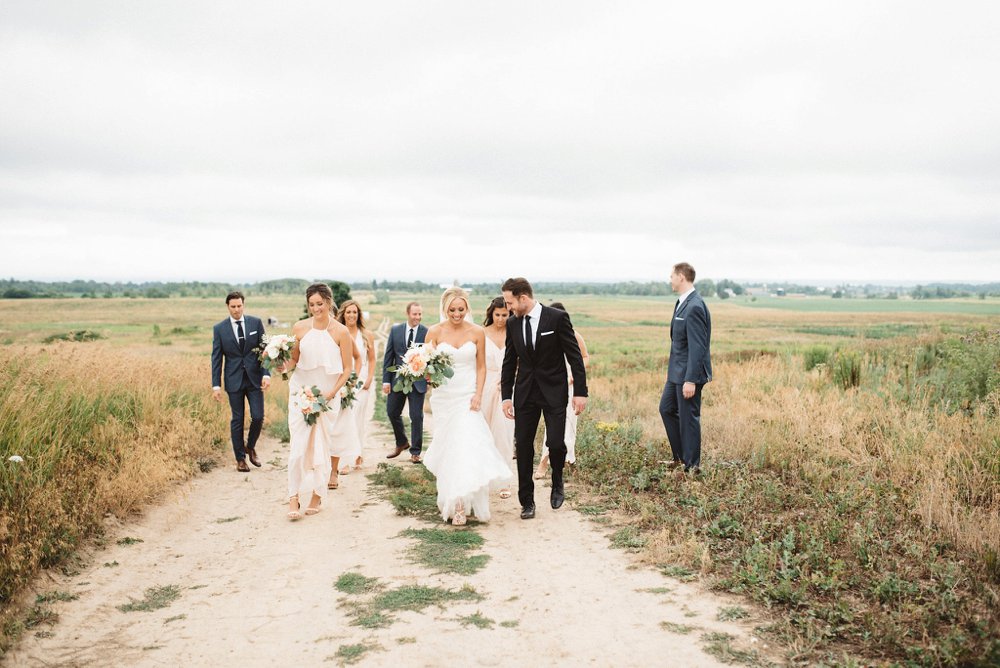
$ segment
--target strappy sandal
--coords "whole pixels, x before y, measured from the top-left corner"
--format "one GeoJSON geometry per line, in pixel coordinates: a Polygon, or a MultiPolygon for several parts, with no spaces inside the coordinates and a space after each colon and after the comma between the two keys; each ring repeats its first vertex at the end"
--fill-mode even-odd
{"type": "Polygon", "coordinates": [[[304,512],[305,516],[310,516],[318,514],[322,508],[322,499],[318,497],[315,497],[319,499],[319,505],[315,506],[315,507],[311,505],[306,508],[304,512]]]}
{"type": "Polygon", "coordinates": [[[294,499],[299,508],[292,510],[288,510],[287,516],[289,520],[293,521],[301,519],[303,515],[300,511],[301,507],[298,501],[298,496],[296,495],[288,499],[291,501],[294,499]]]}
{"type": "Polygon", "coordinates": [[[506,499],[510,498],[512,494],[510,489],[509,488],[505,488],[501,490],[500,489],[499,496],[501,499],[506,499]]]}
{"type": "Polygon", "coordinates": [[[466,524],[467,520],[464,511],[464,507],[461,505],[457,506],[452,518],[452,522],[453,526],[462,526],[466,524]]]}
{"type": "Polygon", "coordinates": [[[338,489],[339,487],[339,479],[334,479],[336,480],[330,480],[327,485],[327,489],[332,490],[338,489]]]}

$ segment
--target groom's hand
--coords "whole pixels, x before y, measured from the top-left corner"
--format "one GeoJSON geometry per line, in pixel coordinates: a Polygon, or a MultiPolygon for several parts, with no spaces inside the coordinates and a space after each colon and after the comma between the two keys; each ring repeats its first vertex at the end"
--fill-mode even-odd
{"type": "Polygon", "coordinates": [[[586,406],[587,401],[587,397],[581,397],[573,396],[572,403],[575,415],[580,415],[584,410],[586,406]]]}
{"type": "Polygon", "coordinates": [[[218,402],[221,402],[222,398],[222,392],[221,388],[213,388],[213,399],[218,402]]]}
{"type": "Polygon", "coordinates": [[[682,387],[682,394],[683,398],[689,400],[693,398],[696,392],[696,387],[695,383],[689,382],[685,382],[682,387]]]}
{"type": "Polygon", "coordinates": [[[512,401],[508,399],[502,402],[502,409],[505,416],[509,419],[514,419],[515,416],[512,401]]]}
{"type": "Polygon", "coordinates": [[[383,383],[382,388],[383,394],[387,395],[389,394],[391,389],[391,385],[388,383],[383,383]]]}
{"type": "Polygon", "coordinates": [[[270,383],[270,377],[268,376],[263,376],[261,382],[261,389],[265,391],[269,389],[270,383]]]}

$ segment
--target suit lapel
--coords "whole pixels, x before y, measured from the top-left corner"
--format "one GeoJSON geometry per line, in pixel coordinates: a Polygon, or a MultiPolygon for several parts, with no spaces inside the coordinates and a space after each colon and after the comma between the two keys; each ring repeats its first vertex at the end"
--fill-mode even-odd
{"type": "Polygon", "coordinates": [[[693,301],[697,294],[696,292],[693,292],[685,298],[678,307],[671,318],[671,324],[670,328],[671,336],[672,337],[674,325],[674,319],[683,315],[688,305],[693,301]]]}
{"type": "Polygon", "coordinates": [[[228,339],[232,344],[235,350],[239,351],[239,344],[234,331],[233,330],[232,320],[228,317],[223,323],[224,330],[226,331],[226,335],[228,339]]]}

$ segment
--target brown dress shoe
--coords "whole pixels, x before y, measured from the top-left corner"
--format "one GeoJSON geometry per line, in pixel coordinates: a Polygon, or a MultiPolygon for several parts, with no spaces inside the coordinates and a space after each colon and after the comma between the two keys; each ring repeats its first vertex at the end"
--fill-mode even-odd
{"type": "Polygon", "coordinates": [[[391,454],[386,455],[386,459],[392,459],[398,456],[405,450],[409,448],[409,444],[403,444],[405,445],[396,446],[394,450],[391,454]]]}
{"type": "Polygon", "coordinates": [[[244,459],[237,462],[236,468],[238,472],[248,472],[251,470],[247,464],[245,459],[244,459]]]}
{"type": "Polygon", "coordinates": [[[419,464],[423,462],[421,457],[416,455],[412,455],[410,459],[411,462],[415,464],[419,464]]]}
{"type": "Polygon", "coordinates": [[[260,461],[257,456],[257,454],[254,448],[250,448],[247,450],[248,454],[250,463],[257,467],[261,467],[262,465],[260,461]]]}

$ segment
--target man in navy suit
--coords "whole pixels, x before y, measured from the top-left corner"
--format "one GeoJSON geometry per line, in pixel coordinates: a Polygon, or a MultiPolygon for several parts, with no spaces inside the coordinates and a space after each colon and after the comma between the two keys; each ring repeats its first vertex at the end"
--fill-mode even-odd
{"type": "Polygon", "coordinates": [[[269,388],[270,376],[262,369],[257,353],[253,350],[260,344],[265,332],[261,319],[244,314],[244,295],[235,290],[227,295],[226,302],[230,316],[213,327],[212,373],[213,395],[216,401],[222,401],[222,381],[224,369],[225,387],[231,409],[231,438],[238,471],[248,473],[247,455],[254,466],[261,467],[255,448],[263,425],[264,413],[263,391],[269,388]],[[248,436],[244,445],[244,434],[245,406],[248,402],[251,416],[248,436]]]}
{"type": "Polygon", "coordinates": [[[534,466],[534,442],[540,418],[544,417],[552,472],[551,508],[559,509],[564,501],[563,471],[567,450],[565,443],[565,426],[569,385],[567,363],[572,371],[573,383],[573,410],[578,416],[585,408],[588,396],[584,363],[568,312],[544,306],[534,300],[532,287],[525,278],[509,278],[501,287],[506,305],[515,315],[507,320],[506,348],[501,371],[501,394],[503,411],[506,417],[515,421],[515,444],[518,474],[518,496],[522,508],[521,519],[535,518],[533,470],[534,466]]]}
{"type": "Polygon", "coordinates": [[[412,463],[421,463],[423,423],[423,406],[427,386],[424,380],[414,382],[412,391],[408,394],[393,391],[394,374],[387,369],[402,364],[404,356],[410,345],[424,343],[427,330],[421,323],[422,315],[422,308],[418,302],[411,302],[406,306],[407,322],[394,325],[391,329],[387,340],[383,364],[383,392],[386,396],[386,413],[393,430],[395,439],[395,451],[386,457],[394,458],[409,448],[412,463]],[[404,403],[408,403],[411,426],[411,439],[407,441],[402,414],[404,403]]]}
{"type": "Polygon", "coordinates": [[[679,294],[672,317],[670,330],[671,342],[667,379],[661,398],[659,409],[672,451],[673,461],[668,468],[684,467],[684,471],[700,475],[701,451],[701,431],[700,416],[702,388],[712,377],[710,349],[711,333],[711,317],[703,299],[694,289],[695,270],[688,262],[674,265],[670,280],[673,291],[679,294]]]}

